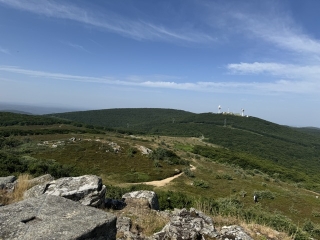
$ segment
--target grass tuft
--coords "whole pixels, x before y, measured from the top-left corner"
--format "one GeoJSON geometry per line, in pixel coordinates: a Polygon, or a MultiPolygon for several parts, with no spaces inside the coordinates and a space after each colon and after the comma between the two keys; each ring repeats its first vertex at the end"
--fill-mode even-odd
{"type": "Polygon", "coordinates": [[[17,180],[17,184],[15,190],[14,188],[12,202],[17,202],[23,200],[23,196],[24,192],[30,188],[31,186],[29,180],[31,179],[31,175],[27,174],[20,174],[17,180]]]}
{"type": "Polygon", "coordinates": [[[6,205],[17,202],[23,200],[23,196],[24,192],[30,188],[31,186],[29,182],[29,181],[31,178],[32,177],[28,174],[22,174],[18,176],[17,183],[13,191],[12,192],[4,190],[1,190],[0,193],[0,203],[4,205],[6,205]]]}

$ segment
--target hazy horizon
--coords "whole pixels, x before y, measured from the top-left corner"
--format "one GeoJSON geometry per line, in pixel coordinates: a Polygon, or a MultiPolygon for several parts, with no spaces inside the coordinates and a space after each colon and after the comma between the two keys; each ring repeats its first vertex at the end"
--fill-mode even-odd
{"type": "MultiPolygon", "coordinates": [[[[31,114],[40,115],[55,113],[60,113],[78,111],[102,110],[111,109],[122,109],[129,108],[130,110],[130,107],[117,108],[98,108],[86,109],[82,108],[62,107],[53,106],[37,105],[38,104],[33,105],[20,103],[8,103],[0,102],[0,111],[18,111],[31,114]]],[[[296,126],[288,124],[285,124],[274,122],[270,120],[261,118],[257,116],[249,115],[247,116],[255,117],[281,125],[293,127],[311,127],[320,128],[319,126],[313,126],[309,125],[301,126],[296,126]]],[[[181,110],[198,114],[201,113],[208,113],[206,112],[199,112],[189,111],[184,109],[164,108],[158,107],[156,108],[163,109],[168,109],[181,110]]],[[[241,111],[237,112],[231,112],[230,110],[230,113],[237,114],[241,115],[241,111]]],[[[211,113],[218,113],[218,111],[216,112],[208,111],[211,113]]],[[[146,108],[151,108],[153,107],[144,107],[146,108]]],[[[224,111],[227,112],[229,111],[224,111]]]]}

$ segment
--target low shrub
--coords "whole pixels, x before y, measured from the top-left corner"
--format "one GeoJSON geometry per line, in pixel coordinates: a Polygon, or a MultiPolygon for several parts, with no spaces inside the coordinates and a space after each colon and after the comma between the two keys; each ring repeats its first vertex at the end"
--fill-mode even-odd
{"type": "Polygon", "coordinates": [[[134,157],[134,156],[138,151],[136,148],[132,147],[130,147],[127,151],[127,155],[130,157],[134,157]]]}
{"type": "Polygon", "coordinates": [[[178,208],[180,209],[185,208],[189,208],[193,206],[193,198],[192,198],[187,195],[180,192],[166,191],[156,191],[158,198],[160,209],[161,210],[171,209],[178,208]]]}
{"type": "Polygon", "coordinates": [[[193,171],[191,170],[189,169],[191,168],[186,168],[184,169],[183,170],[183,171],[187,177],[192,178],[196,177],[195,176],[193,171]]]}
{"type": "Polygon", "coordinates": [[[274,192],[273,194],[271,191],[267,190],[264,190],[266,191],[254,191],[254,195],[255,195],[260,199],[271,199],[271,200],[275,198],[274,192]]]}
{"type": "Polygon", "coordinates": [[[209,186],[208,182],[201,180],[196,180],[193,182],[193,186],[203,188],[207,189],[205,188],[209,188],[209,186]]]}
{"type": "Polygon", "coordinates": [[[169,164],[172,165],[189,165],[190,163],[189,161],[182,159],[173,152],[170,150],[163,148],[156,148],[150,155],[149,153],[149,158],[151,158],[153,160],[164,161],[169,164]]]}
{"type": "Polygon", "coordinates": [[[233,180],[233,177],[231,175],[227,174],[217,174],[216,177],[216,179],[220,179],[233,180]]]}

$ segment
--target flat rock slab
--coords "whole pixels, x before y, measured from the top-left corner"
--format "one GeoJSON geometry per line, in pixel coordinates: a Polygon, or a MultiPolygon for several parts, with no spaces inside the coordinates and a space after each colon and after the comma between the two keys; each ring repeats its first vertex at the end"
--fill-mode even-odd
{"type": "Polygon", "coordinates": [[[0,210],[0,239],[22,239],[27,240],[48,239],[46,240],[55,239],[102,239],[115,240],[117,231],[116,226],[116,216],[110,213],[105,212],[96,208],[88,207],[68,199],[57,196],[49,195],[42,195],[36,198],[30,198],[17,203],[1,207],[0,210]]]}
{"type": "Polygon", "coordinates": [[[43,184],[37,185],[28,190],[24,194],[24,198],[36,197],[45,194],[59,196],[70,199],[74,201],[78,201],[82,204],[87,206],[91,206],[100,208],[104,208],[104,201],[105,197],[106,189],[105,185],[102,185],[102,181],[100,177],[93,175],[86,175],[78,177],[70,177],[62,178],[48,182],[43,184]]]}

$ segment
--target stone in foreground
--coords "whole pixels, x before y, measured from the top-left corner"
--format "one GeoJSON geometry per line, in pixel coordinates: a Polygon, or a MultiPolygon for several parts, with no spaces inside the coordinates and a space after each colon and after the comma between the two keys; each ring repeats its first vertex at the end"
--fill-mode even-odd
{"type": "Polygon", "coordinates": [[[254,240],[246,233],[242,227],[236,225],[232,225],[230,226],[226,226],[222,227],[222,228],[220,232],[220,238],[222,239],[226,239],[226,238],[230,239],[241,240],[254,240]]]}
{"type": "Polygon", "coordinates": [[[65,239],[95,239],[99,240],[105,239],[112,240],[116,240],[116,218],[114,215],[95,208],[87,207],[78,203],[65,198],[51,195],[42,195],[36,198],[32,198],[13,204],[1,207],[0,222],[0,239],[19,239],[30,240],[45,239],[50,240],[65,239]]]}
{"type": "Polygon", "coordinates": [[[130,192],[123,195],[122,198],[125,199],[126,204],[131,199],[145,199],[148,201],[149,205],[150,208],[155,210],[159,210],[159,205],[158,198],[155,192],[151,191],[133,191],[135,192],[130,192]]]}
{"type": "Polygon", "coordinates": [[[40,176],[32,179],[27,182],[32,186],[41,184],[49,182],[54,180],[54,177],[49,174],[45,174],[45,175],[40,176]]]}
{"type": "Polygon", "coordinates": [[[0,189],[11,190],[13,190],[15,185],[16,177],[14,176],[10,176],[6,177],[0,177],[0,189]]]}
{"type": "Polygon", "coordinates": [[[149,239],[154,240],[160,240],[183,239],[193,240],[202,239],[218,239],[219,234],[215,229],[212,219],[201,212],[191,207],[190,211],[185,209],[179,210],[174,211],[170,217],[170,221],[160,232],[156,233],[149,239]]]}
{"type": "Polygon", "coordinates": [[[70,199],[74,201],[78,201],[83,205],[95,207],[100,208],[104,208],[104,201],[105,197],[106,189],[105,185],[102,185],[102,181],[100,177],[93,175],[85,175],[78,177],[67,177],[58,179],[41,185],[37,185],[25,192],[24,198],[36,197],[43,194],[59,196],[70,199]]]}

